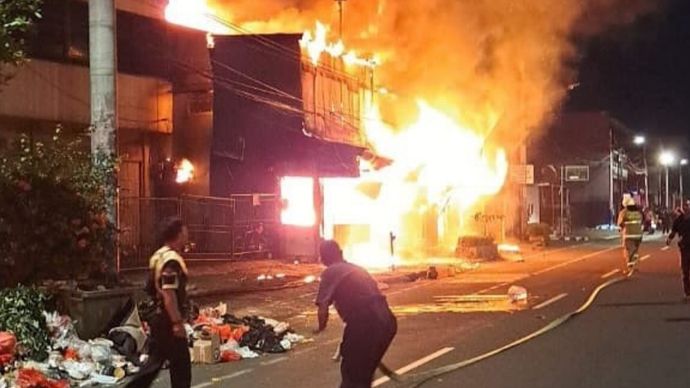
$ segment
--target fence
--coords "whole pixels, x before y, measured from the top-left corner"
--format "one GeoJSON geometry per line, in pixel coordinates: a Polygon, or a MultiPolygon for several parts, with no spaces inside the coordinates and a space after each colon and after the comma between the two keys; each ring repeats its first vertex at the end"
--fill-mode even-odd
{"type": "Polygon", "coordinates": [[[229,198],[194,196],[184,196],[177,198],[144,198],[138,197],[120,198],[120,269],[142,268],[147,266],[150,255],[158,248],[157,233],[160,225],[167,218],[179,216],[188,227],[190,238],[190,249],[184,257],[188,260],[223,260],[270,255],[275,247],[279,211],[278,202],[275,195],[267,194],[250,194],[246,195],[234,195],[229,198]]]}

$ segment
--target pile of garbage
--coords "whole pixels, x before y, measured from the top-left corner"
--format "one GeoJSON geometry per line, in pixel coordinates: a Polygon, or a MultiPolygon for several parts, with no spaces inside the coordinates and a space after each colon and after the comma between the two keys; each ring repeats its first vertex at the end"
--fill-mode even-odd
{"type": "Polygon", "coordinates": [[[283,353],[291,349],[297,344],[305,341],[304,337],[295,333],[287,322],[282,322],[269,318],[254,316],[247,316],[240,318],[228,313],[226,304],[220,303],[217,307],[202,309],[193,323],[188,329],[192,346],[192,361],[196,363],[210,363],[235,361],[246,359],[256,358],[265,353],[283,353]]]}
{"type": "MultiPolygon", "coordinates": [[[[123,342],[122,332],[138,330],[135,326],[113,328],[107,338],[99,338],[87,341],[80,339],[77,335],[72,321],[69,317],[53,312],[43,312],[50,340],[50,344],[46,359],[32,359],[22,355],[21,343],[12,332],[0,332],[2,343],[0,347],[0,388],[9,387],[43,387],[56,388],[69,387],[71,382],[79,382],[81,386],[104,384],[115,384],[126,376],[136,374],[147,359],[145,355],[140,356],[136,353],[128,351],[126,343],[131,341],[135,344],[133,352],[141,351],[144,343],[137,347],[136,340],[129,333],[123,342]],[[118,349],[123,350],[125,354],[120,353],[118,349]],[[136,354],[136,358],[130,357],[136,354]]],[[[137,335],[145,340],[146,336],[140,324],[137,335]]]]}
{"type": "MultiPolygon", "coordinates": [[[[138,373],[148,360],[148,325],[141,319],[147,315],[132,301],[128,302],[118,314],[102,338],[87,340],[80,339],[70,316],[45,311],[45,299],[36,289],[18,288],[10,291],[0,290],[0,388],[18,387],[23,388],[65,388],[76,386],[114,385],[138,373]]],[[[215,307],[198,310],[186,325],[192,361],[198,363],[228,362],[259,357],[264,354],[286,352],[305,339],[291,329],[289,323],[256,316],[237,317],[227,312],[227,305],[222,303],[215,307]]]]}

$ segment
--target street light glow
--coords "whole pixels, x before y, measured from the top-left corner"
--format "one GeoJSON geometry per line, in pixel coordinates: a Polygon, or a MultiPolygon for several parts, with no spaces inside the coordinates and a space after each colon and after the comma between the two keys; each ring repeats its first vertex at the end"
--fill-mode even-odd
{"type": "Polygon", "coordinates": [[[674,163],[675,159],[675,157],[672,152],[667,151],[664,151],[660,154],[659,158],[659,162],[664,166],[668,166],[674,163]]]}
{"type": "Polygon", "coordinates": [[[644,144],[646,140],[644,136],[638,135],[637,134],[634,138],[634,144],[639,145],[640,145],[644,144]]]}
{"type": "Polygon", "coordinates": [[[683,158],[683,159],[680,160],[680,165],[682,165],[683,166],[688,164],[688,159],[683,158]]]}

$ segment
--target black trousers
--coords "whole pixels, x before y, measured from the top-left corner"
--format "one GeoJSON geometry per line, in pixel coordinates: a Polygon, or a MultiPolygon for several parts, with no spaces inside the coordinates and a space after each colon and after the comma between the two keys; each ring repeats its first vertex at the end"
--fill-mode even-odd
{"type": "Polygon", "coordinates": [[[156,317],[150,322],[151,326],[151,332],[150,357],[148,362],[127,386],[131,388],[146,388],[152,385],[165,361],[169,361],[169,370],[171,383],[170,388],[189,388],[191,385],[191,363],[189,350],[187,340],[173,336],[171,324],[166,317],[156,317]]]}
{"type": "Polygon", "coordinates": [[[360,319],[348,321],[345,327],[341,348],[342,359],[341,364],[341,388],[370,388],[375,372],[397,331],[397,321],[384,302],[383,306],[374,308],[374,311],[363,312],[360,319]]]}
{"type": "Polygon", "coordinates": [[[686,296],[690,296],[690,246],[686,247],[680,246],[680,258],[682,278],[682,282],[684,290],[686,296]]]}

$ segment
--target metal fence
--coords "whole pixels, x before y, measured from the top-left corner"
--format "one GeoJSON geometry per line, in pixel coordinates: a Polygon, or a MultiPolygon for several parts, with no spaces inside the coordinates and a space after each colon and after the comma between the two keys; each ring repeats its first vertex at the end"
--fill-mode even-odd
{"type": "Polygon", "coordinates": [[[229,198],[194,196],[184,196],[177,198],[144,198],[138,197],[120,198],[120,269],[142,268],[147,266],[149,257],[158,247],[157,235],[159,227],[166,218],[179,217],[188,226],[190,237],[190,251],[184,256],[188,260],[225,260],[258,256],[265,257],[272,254],[275,245],[279,213],[278,201],[274,194],[250,194],[246,195],[234,195],[229,198]]]}

